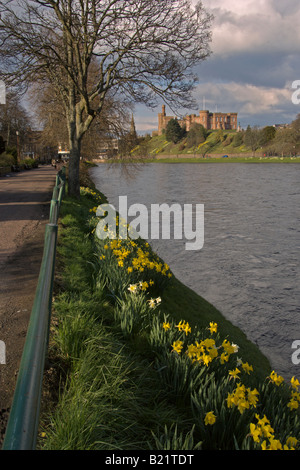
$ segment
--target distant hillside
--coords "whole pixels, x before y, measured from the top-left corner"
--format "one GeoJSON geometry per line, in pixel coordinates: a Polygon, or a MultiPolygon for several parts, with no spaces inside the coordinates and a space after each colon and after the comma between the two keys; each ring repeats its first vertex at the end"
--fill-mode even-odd
{"type": "Polygon", "coordinates": [[[285,128],[276,129],[272,126],[267,126],[263,128],[251,128],[250,126],[245,130],[240,131],[234,130],[214,130],[206,131],[201,125],[202,131],[198,126],[197,130],[192,129],[188,132],[184,132],[175,138],[169,137],[168,133],[158,136],[139,138],[139,142],[131,152],[131,156],[154,158],[159,155],[161,159],[165,155],[177,155],[203,157],[222,155],[256,156],[263,155],[270,156],[289,157],[300,155],[300,114],[299,117],[290,125],[285,128]]]}
{"type": "Polygon", "coordinates": [[[223,131],[222,135],[219,131],[211,131],[205,141],[197,145],[189,145],[188,138],[185,137],[175,144],[166,140],[166,135],[156,136],[144,140],[132,151],[133,155],[138,156],[142,152],[144,155],[146,152],[149,157],[154,157],[159,154],[172,155],[180,154],[185,155],[190,155],[205,156],[210,154],[210,153],[223,155],[228,154],[247,153],[251,152],[251,148],[246,146],[242,140],[242,136],[237,137],[237,131],[223,131]]]}

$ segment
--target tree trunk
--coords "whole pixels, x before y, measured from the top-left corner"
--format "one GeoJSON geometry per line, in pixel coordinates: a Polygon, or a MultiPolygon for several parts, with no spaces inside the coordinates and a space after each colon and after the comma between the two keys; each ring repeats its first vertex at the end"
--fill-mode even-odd
{"type": "Polygon", "coordinates": [[[70,157],[69,161],[68,182],[68,192],[69,196],[80,198],[80,176],[79,172],[80,166],[80,151],[81,143],[79,139],[75,138],[70,144],[70,157]]]}
{"type": "Polygon", "coordinates": [[[79,174],[80,166],[81,142],[81,138],[79,138],[76,131],[76,126],[74,122],[69,125],[69,136],[70,156],[69,160],[68,183],[68,192],[69,196],[75,197],[80,198],[80,172],[79,174]]]}

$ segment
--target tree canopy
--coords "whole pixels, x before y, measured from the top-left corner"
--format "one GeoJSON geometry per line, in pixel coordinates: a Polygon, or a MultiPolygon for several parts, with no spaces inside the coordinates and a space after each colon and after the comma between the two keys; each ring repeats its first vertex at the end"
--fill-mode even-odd
{"type": "Polygon", "coordinates": [[[184,131],[176,118],[174,118],[169,121],[166,127],[166,139],[171,142],[176,143],[180,141],[182,139],[184,131]]]}
{"type": "Polygon", "coordinates": [[[69,192],[73,195],[79,195],[79,163],[82,138],[97,115],[101,117],[108,95],[112,99],[117,96],[152,107],[158,104],[157,98],[162,99],[175,109],[191,106],[193,102],[191,93],[197,78],[193,72],[194,67],[209,56],[211,17],[200,2],[194,6],[190,0],[2,0],[0,7],[0,75],[7,87],[21,85],[25,88],[34,83],[42,88],[50,83],[65,108],[70,148],[69,179],[69,192]]]}
{"type": "Polygon", "coordinates": [[[187,135],[187,142],[189,146],[197,146],[200,144],[205,142],[208,135],[208,131],[205,129],[203,125],[199,124],[194,124],[191,128],[187,135]]]}

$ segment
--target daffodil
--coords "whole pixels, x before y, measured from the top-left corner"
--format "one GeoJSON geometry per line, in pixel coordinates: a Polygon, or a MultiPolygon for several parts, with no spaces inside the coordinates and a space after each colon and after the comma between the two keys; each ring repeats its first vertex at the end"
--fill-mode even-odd
{"type": "Polygon", "coordinates": [[[237,367],[235,370],[231,370],[230,369],[229,374],[232,378],[236,379],[238,378],[238,374],[240,374],[240,371],[237,367]]]}
{"type": "Polygon", "coordinates": [[[136,293],[138,289],[137,285],[135,284],[130,284],[130,287],[129,285],[128,290],[132,293],[136,293]]]}
{"type": "Polygon", "coordinates": [[[253,367],[248,364],[248,362],[244,363],[242,363],[242,367],[244,371],[248,374],[250,374],[250,371],[253,371],[253,367]]]}
{"type": "Polygon", "coordinates": [[[276,439],[272,438],[271,438],[269,442],[270,442],[270,444],[268,448],[268,450],[282,450],[282,445],[280,441],[276,439]]]}
{"type": "Polygon", "coordinates": [[[209,354],[203,354],[202,359],[204,364],[207,366],[212,362],[212,356],[209,354]]]}
{"type": "Polygon", "coordinates": [[[154,308],[156,304],[155,299],[152,298],[148,301],[150,308],[154,308]]]}
{"type": "Polygon", "coordinates": [[[229,358],[229,355],[224,352],[223,352],[220,357],[220,361],[222,365],[223,364],[226,362],[228,362],[229,358]]]}
{"type": "Polygon", "coordinates": [[[146,291],[149,286],[148,282],[146,281],[142,281],[141,280],[140,285],[141,290],[146,291]]]}
{"type": "Polygon", "coordinates": [[[164,322],[163,325],[164,330],[166,331],[171,328],[170,323],[168,322],[164,322]]]}
{"type": "Polygon", "coordinates": [[[216,418],[215,414],[211,411],[207,413],[206,414],[204,421],[204,422],[206,426],[208,425],[212,425],[216,422],[216,418]]]}
{"type": "Polygon", "coordinates": [[[178,341],[174,341],[172,345],[173,351],[177,352],[179,354],[181,353],[183,346],[183,342],[179,340],[178,341]]]}
{"type": "Polygon", "coordinates": [[[298,442],[298,440],[294,437],[290,436],[287,440],[286,442],[286,446],[291,449],[296,447],[298,442]]]}
{"type": "Polygon", "coordinates": [[[255,407],[257,407],[256,406],[258,399],[257,395],[259,395],[259,391],[258,393],[257,389],[251,390],[249,387],[247,390],[247,399],[250,404],[255,407]]]}
{"type": "Polygon", "coordinates": [[[298,387],[300,384],[297,378],[296,380],[295,377],[292,377],[291,381],[290,381],[293,388],[298,389],[298,387]]]}
{"type": "Polygon", "coordinates": [[[222,344],[222,348],[223,347],[225,352],[230,355],[236,352],[238,347],[237,346],[232,344],[227,340],[225,339],[222,344]]]}
{"type": "Polygon", "coordinates": [[[210,327],[208,329],[210,330],[211,334],[216,333],[217,333],[217,323],[211,322],[210,323],[210,327]]]}
{"type": "Polygon", "coordinates": [[[293,399],[291,399],[287,406],[288,406],[291,411],[295,409],[298,409],[299,405],[298,401],[293,399]]]}
{"type": "Polygon", "coordinates": [[[273,370],[270,375],[269,377],[270,379],[274,384],[278,386],[281,385],[284,380],[280,375],[276,375],[278,374],[273,370]]]}
{"type": "Polygon", "coordinates": [[[259,442],[260,442],[261,435],[262,435],[260,427],[256,426],[254,423],[250,423],[250,433],[254,441],[258,443],[259,442]]]}
{"type": "Polygon", "coordinates": [[[179,331],[184,331],[186,335],[190,332],[191,332],[191,328],[188,323],[189,322],[181,321],[180,321],[178,325],[175,326],[177,327],[179,331]]]}

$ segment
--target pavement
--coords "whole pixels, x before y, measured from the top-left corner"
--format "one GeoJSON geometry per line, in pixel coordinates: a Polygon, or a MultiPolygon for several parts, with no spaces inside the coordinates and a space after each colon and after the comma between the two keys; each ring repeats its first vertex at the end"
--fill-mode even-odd
{"type": "Polygon", "coordinates": [[[0,177],[0,447],[2,442],[7,420],[13,397],[18,371],[26,336],[28,324],[35,295],[43,253],[45,229],[45,225],[49,222],[50,203],[57,170],[48,164],[38,168],[17,173],[10,173],[5,176],[0,177]]]}

